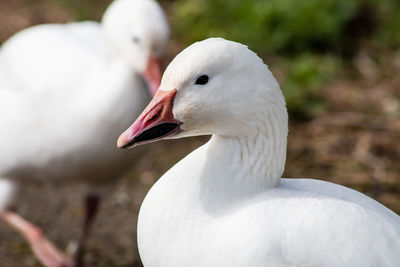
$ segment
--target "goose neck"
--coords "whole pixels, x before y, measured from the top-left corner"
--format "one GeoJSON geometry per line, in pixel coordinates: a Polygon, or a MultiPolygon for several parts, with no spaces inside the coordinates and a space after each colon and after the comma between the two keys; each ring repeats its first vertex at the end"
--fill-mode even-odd
{"type": "Polygon", "coordinates": [[[229,173],[229,177],[237,182],[247,183],[248,185],[253,184],[261,188],[267,188],[276,186],[279,182],[284,169],[286,157],[286,140],[287,134],[283,128],[269,126],[267,130],[259,130],[254,134],[247,136],[240,136],[236,137],[216,135],[212,136],[208,150],[208,159],[216,164],[223,164],[225,173],[229,173]]]}

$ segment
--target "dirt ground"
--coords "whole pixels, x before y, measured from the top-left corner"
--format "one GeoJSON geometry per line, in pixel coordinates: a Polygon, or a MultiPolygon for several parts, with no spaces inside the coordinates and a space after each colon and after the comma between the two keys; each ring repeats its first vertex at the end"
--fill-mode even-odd
{"type": "MultiPolygon", "coordinates": [[[[326,113],[313,120],[305,122],[291,122],[288,146],[288,155],[285,176],[318,178],[345,185],[365,193],[386,205],[396,212],[400,214],[400,145],[400,80],[397,75],[400,69],[400,52],[381,60],[380,64],[386,66],[383,70],[366,55],[361,54],[354,62],[357,73],[350,78],[344,76],[322,89],[328,106],[326,113]]],[[[121,181],[114,192],[104,202],[90,240],[87,261],[94,266],[111,266],[127,267],[141,266],[136,244],[136,224],[139,207],[146,193],[155,181],[178,160],[208,139],[204,137],[163,142],[149,146],[140,161],[132,163],[132,172],[121,181]]],[[[81,189],[73,186],[53,187],[46,185],[33,185],[28,187],[23,195],[20,213],[43,228],[45,233],[61,248],[65,248],[71,240],[77,240],[82,216],[80,207],[81,189]]],[[[0,1],[0,43],[13,33],[30,25],[46,22],[63,22],[71,19],[68,12],[55,6],[46,5],[47,12],[41,12],[41,4],[30,8],[21,5],[21,1],[0,1]]],[[[31,254],[29,248],[20,236],[0,222],[0,267],[27,266],[39,266],[31,254]]],[[[172,48],[170,54],[177,52],[172,48]]]]}

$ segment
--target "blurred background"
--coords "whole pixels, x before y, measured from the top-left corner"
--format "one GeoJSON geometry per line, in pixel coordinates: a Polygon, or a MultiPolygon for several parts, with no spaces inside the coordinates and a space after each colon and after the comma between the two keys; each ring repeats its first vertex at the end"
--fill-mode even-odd
{"type": "MultiPolygon", "coordinates": [[[[396,0],[309,0],[305,1],[285,0],[180,0],[172,1],[162,0],[162,4],[166,10],[172,30],[172,40],[168,54],[169,61],[185,47],[193,42],[212,36],[220,36],[246,44],[263,58],[279,81],[286,98],[290,115],[290,129],[285,177],[306,177],[322,179],[345,185],[365,193],[400,214],[400,75],[400,2],[396,0]]],[[[188,153],[206,141],[207,137],[163,142],[151,146],[139,161],[132,163],[132,173],[122,180],[117,189],[105,202],[94,228],[89,244],[88,261],[95,266],[141,266],[136,247],[136,224],[138,209],[146,193],[157,178],[188,153]]],[[[99,20],[110,0],[0,0],[0,44],[23,28],[42,23],[62,23],[79,20],[99,20]]],[[[23,197],[34,200],[39,204],[35,207],[22,207],[21,213],[42,227],[53,241],[64,248],[69,241],[77,238],[82,215],[78,195],[79,188],[67,186],[55,191],[45,186],[32,185],[23,197]]],[[[25,242],[7,227],[0,223],[0,266],[38,266],[25,242]]]]}

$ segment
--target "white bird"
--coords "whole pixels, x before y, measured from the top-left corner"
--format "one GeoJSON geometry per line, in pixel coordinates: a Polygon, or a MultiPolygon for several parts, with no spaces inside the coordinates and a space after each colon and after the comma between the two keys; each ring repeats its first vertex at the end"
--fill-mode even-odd
{"type": "Polygon", "coordinates": [[[106,11],[101,23],[89,22],[39,25],[18,33],[7,41],[0,50],[0,211],[2,218],[23,234],[42,263],[47,266],[58,266],[65,263],[65,257],[43,237],[37,227],[30,224],[9,208],[14,204],[13,198],[18,200],[17,187],[27,182],[40,180],[45,182],[58,183],[72,182],[85,184],[87,188],[86,206],[87,214],[80,245],[77,252],[77,258],[81,257],[84,243],[98,205],[99,196],[106,192],[116,179],[127,171],[133,158],[138,157],[138,153],[123,153],[115,147],[115,140],[122,129],[128,127],[132,116],[138,116],[150,99],[148,87],[153,94],[158,87],[161,79],[160,62],[165,52],[169,37],[169,28],[165,15],[158,3],[152,0],[115,0],[106,11]]]}
{"type": "Polygon", "coordinates": [[[281,179],[285,164],[288,127],[288,117],[284,98],[277,82],[262,60],[244,45],[222,39],[209,39],[194,44],[183,51],[174,59],[165,72],[159,89],[152,101],[131,127],[121,135],[118,141],[118,147],[129,147],[162,139],[201,135],[212,135],[210,141],[187,156],[160,178],[147,195],[140,209],[138,225],[138,242],[140,254],[145,267],[206,267],[325,266],[400,266],[400,217],[390,210],[369,197],[351,189],[335,184],[313,179],[281,179]]]}

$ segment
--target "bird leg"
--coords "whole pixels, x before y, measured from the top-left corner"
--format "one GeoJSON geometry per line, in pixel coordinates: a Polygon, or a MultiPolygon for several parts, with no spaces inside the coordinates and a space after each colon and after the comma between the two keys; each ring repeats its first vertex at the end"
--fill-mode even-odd
{"type": "Polygon", "coordinates": [[[72,261],[62,252],[57,249],[42,233],[41,229],[27,221],[15,212],[8,210],[2,210],[0,213],[0,217],[13,228],[22,234],[22,235],[27,241],[30,245],[33,252],[36,257],[40,262],[42,264],[47,267],[68,267],[72,266],[72,261]]]}
{"type": "Polygon", "coordinates": [[[82,229],[81,235],[78,242],[77,247],[74,253],[74,260],[75,262],[74,267],[83,267],[85,250],[86,245],[90,232],[92,226],[97,213],[99,208],[100,200],[99,196],[92,194],[90,194],[85,197],[85,217],[82,229]]]}

